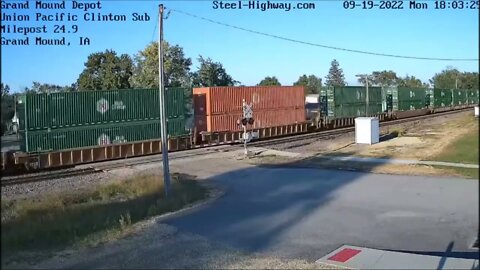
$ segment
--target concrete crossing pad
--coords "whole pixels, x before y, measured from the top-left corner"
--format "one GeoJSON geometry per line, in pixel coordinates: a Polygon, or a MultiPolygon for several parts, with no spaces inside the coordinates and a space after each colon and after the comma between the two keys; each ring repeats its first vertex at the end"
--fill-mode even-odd
{"type": "Polygon", "coordinates": [[[434,256],[397,252],[346,245],[344,245],[316,261],[318,263],[326,264],[349,269],[479,269],[479,261],[476,259],[469,259],[434,256]]]}

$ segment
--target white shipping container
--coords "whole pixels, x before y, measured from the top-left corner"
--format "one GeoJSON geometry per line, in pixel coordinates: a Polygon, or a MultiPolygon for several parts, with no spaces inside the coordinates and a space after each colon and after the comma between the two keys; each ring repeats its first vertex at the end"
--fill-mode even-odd
{"type": "Polygon", "coordinates": [[[474,113],[475,117],[479,117],[479,106],[475,106],[474,111],[474,113]]]}
{"type": "Polygon", "coordinates": [[[380,134],[379,126],[379,122],[378,118],[372,117],[359,117],[355,119],[355,142],[358,144],[374,144],[379,142],[379,132],[380,134]]]}

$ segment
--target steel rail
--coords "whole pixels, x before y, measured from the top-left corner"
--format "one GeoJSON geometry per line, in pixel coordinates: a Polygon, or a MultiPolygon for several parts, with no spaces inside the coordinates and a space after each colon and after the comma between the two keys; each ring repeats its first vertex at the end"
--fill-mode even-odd
{"type": "MultiPolygon", "coordinates": [[[[350,126],[352,127],[347,127],[330,130],[318,131],[305,134],[293,135],[276,139],[271,139],[263,141],[258,141],[249,143],[250,146],[254,146],[258,147],[274,145],[276,144],[293,142],[307,140],[321,138],[355,131],[355,126],[350,126]]],[[[463,109],[441,112],[437,113],[418,116],[414,116],[406,118],[399,119],[380,122],[380,127],[384,127],[422,120],[432,118],[453,114],[464,112],[469,110],[472,108],[463,109]]]]}

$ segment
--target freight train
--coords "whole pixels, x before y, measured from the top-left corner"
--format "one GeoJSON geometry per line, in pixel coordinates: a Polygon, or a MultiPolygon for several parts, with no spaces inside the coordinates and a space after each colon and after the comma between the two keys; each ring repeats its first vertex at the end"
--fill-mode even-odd
{"type": "MultiPolygon", "coordinates": [[[[238,123],[242,116],[242,100],[252,105],[254,122],[246,128],[258,134],[258,139],[266,139],[281,136],[292,135],[354,125],[354,118],[361,116],[376,116],[382,121],[469,107],[478,104],[479,90],[420,89],[389,87],[369,87],[367,100],[365,87],[323,87],[315,104],[309,96],[307,104],[304,88],[300,86],[257,86],[253,87],[209,87],[189,89],[179,88],[165,88],[169,152],[207,146],[240,142],[243,137],[242,127],[238,123]],[[193,90],[193,127],[186,128],[188,106],[184,94],[193,90]]],[[[87,163],[161,153],[158,89],[131,89],[123,90],[63,92],[22,95],[16,102],[19,121],[20,150],[2,153],[2,169],[40,169],[70,166],[87,163]]]]}

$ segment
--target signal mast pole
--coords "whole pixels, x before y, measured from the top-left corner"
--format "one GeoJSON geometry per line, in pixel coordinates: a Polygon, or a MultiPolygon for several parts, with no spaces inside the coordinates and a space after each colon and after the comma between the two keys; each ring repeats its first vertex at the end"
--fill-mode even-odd
{"type": "MultiPolygon", "coordinates": [[[[243,128],[244,134],[243,132],[244,140],[244,153],[245,157],[248,157],[247,140],[247,124],[246,122],[244,126],[243,124],[243,128]]],[[[244,111],[247,110],[246,109],[247,103],[246,105],[245,99],[243,99],[242,106],[244,109],[244,111]]],[[[247,117],[245,111],[244,114],[245,119],[247,117]]]]}
{"type": "Polygon", "coordinates": [[[163,44],[163,16],[164,8],[162,3],[159,6],[159,56],[159,105],[160,111],[161,143],[163,166],[164,188],[165,192],[165,196],[168,197],[170,186],[169,161],[168,158],[168,145],[166,116],[165,103],[164,77],[163,44]]]}

